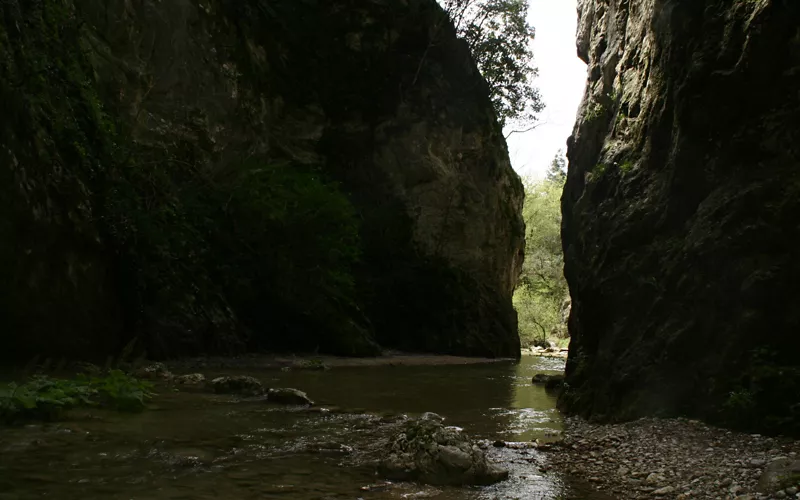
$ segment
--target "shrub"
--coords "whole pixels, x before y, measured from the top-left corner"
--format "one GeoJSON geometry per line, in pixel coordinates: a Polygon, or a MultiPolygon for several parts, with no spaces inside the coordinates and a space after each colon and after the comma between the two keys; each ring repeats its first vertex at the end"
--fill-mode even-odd
{"type": "Polygon", "coordinates": [[[0,388],[0,421],[8,423],[29,420],[52,420],[61,417],[64,411],[76,407],[101,406],[121,411],[136,412],[143,410],[148,399],[153,396],[151,384],[127,375],[119,370],[111,370],[106,376],[90,376],[82,374],[73,379],[56,379],[37,374],[24,384],[9,383],[5,388],[0,388]]]}

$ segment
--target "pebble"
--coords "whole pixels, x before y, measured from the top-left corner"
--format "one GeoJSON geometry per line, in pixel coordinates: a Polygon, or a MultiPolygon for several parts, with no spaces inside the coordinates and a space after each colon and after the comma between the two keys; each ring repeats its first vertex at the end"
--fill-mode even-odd
{"type": "Polygon", "coordinates": [[[783,438],[756,437],[678,418],[672,419],[645,418],[620,424],[591,424],[577,417],[568,417],[565,422],[565,429],[560,439],[552,443],[552,449],[543,452],[545,463],[555,471],[571,471],[572,475],[591,479],[595,489],[619,500],[640,500],[644,498],[691,500],[763,500],[780,498],[795,499],[796,490],[785,490],[782,495],[758,493],[758,482],[766,465],[777,457],[793,457],[800,453],[800,441],[783,438]]]}
{"type": "Polygon", "coordinates": [[[671,486],[667,486],[653,491],[653,494],[658,496],[667,495],[673,493],[675,489],[671,486]]]}

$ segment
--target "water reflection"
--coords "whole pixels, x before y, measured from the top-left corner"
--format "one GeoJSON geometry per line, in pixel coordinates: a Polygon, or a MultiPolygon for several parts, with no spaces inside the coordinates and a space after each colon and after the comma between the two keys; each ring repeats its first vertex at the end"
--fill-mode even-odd
{"type": "Polygon", "coordinates": [[[490,449],[491,458],[502,461],[512,472],[510,480],[488,488],[433,488],[415,485],[400,485],[387,490],[363,492],[359,487],[378,481],[367,461],[376,456],[397,425],[386,415],[415,414],[432,411],[445,416],[449,424],[461,426],[474,438],[529,441],[561,427],[554,398],[529,382],[534,373],[562,369],[563,361],[526,357],[520,362],[449,366],[397,366],[337,368],[330,371],[254,372],[268,386],[293,386],[305,391],[321,404],[335,405],[348,411],[323,413],[282,408],[203,393],[162,393],[152,411],[130,416],[97,412],[86,413],[67,423],[6,429],[0,435],[0,500],[46,498],[93,500],[239,499],[408,498],[426,496],[443,500],[505,498],[554,498],[562,487],[560,478],[540,474],[537,468],[543,458],[534,450],[490,449]]]}

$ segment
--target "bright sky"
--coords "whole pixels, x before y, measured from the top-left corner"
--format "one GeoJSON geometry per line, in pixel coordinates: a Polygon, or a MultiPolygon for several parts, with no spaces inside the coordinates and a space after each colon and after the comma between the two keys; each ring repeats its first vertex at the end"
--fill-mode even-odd
{"type": "Polygon", "coordinates": [[[566,141],[571,133],[586,81],[586,65],[576,56],[575,37],[577,21],[576,0],[529,0],[529,22],[535,29],[536,36],[533,43],[534,61],[539,70],[539,76],[534,82],[540,91],[546,106],[540,117],[541,125],[532,131],[512,134],[507,140],[512,165],[519,174],[542,177],[559,148],[566,150],[566,141]]]}

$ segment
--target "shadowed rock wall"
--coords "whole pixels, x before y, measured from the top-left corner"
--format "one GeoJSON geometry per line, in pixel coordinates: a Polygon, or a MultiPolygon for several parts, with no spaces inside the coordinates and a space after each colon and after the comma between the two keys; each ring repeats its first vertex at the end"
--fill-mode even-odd
{"type": "Polygon", "coordinates": [[[373,354],[376,343],[409,349],[475,355],[518,356],[519,344],[511,295],[521,265],[524,230],[521,217],[522,185],[509,163],[505,142],[492,110],[487,86],[435,0],[383,1],[234,1],[8,0],[0,5],[0,93],[3,121],[0,131],[0,316],[12,347],[5,354],[99,355],[116,352],[132,338],[140,338],[151,354],[163,356],[259,348],[316,349],[345,354],[373,354]]]}
{"type": "Polygon", "coordinates": [[[569,174],[563,198],[563,236],[566,275],[573,299],[569,325],[572,341],[567,369],[568,389],[560,401],[566,409],[599,419],[630,418],[646,414],[697,415],[732,425],[797,433],[800,425],[800,264],[794,247],[800,233],[800,11],[796,1],[644,0],[584,0],[579,2],[578,54],[588,65],[588,84],[569,148],[569,174]]]}

